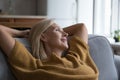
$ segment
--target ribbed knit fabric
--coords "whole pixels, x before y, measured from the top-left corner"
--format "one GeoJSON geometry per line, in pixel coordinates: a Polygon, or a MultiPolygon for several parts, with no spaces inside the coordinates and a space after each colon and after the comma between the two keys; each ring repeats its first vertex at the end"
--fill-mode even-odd
{"type": "Polygon", "coordinates": [[[76,36],[75,36],[71,38],[69,42],[70,48],[66,56],[61,58],[62,57],[58,57],[55,53],[52,53],[52,55],[49,61],[43,62],[39,59],[35,59],[30,53],[24,46],[23,44],[22,44],[18,41],[15,42],[15,45],[8,59],[9,63],[11,64],[11,68],[14,74],[18,80],[98,80],[98,74],[99,74],[97,69],[94,63],[89,54],[88,46],[83,40],[76,36]]]}

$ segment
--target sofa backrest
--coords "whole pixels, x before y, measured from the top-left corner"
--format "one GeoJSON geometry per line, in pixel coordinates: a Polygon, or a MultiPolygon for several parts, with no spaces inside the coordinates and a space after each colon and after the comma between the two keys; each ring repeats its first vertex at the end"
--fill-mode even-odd
{"type": "Polygon", "coordinates": [[[99,80],[118,80],[118,77],[116,69],[114,62],[113,56],[113,52],[112,50],[109,42],[105,37],[101,36],[93,35],[89,35],[89,38],[88,43],[91,56],[96,64],[98,68],[99,72],[99,80]]]}
{"type": "Polygon", "coordinates": [[[11,71],[11,70],[8,64],[6,59],[8,59],[6,57],[0,49],[0,80],[16,80],[12,72],[11,71]]]}

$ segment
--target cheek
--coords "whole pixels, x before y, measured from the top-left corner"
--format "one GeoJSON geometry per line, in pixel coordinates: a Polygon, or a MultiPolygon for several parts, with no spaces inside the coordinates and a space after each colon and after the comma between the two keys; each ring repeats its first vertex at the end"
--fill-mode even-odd
{"type": "Polygon", "coordinates": [[[55,38],[50,38],[52,39],[49,39],[48,44],[51,48],[58,47],[56,46],[60,45],[60,41],[59,40],[55,38]]]}
{"type": "Polygon", "coordinates": [[[61,38],[61,34],[53,33],[52,33],[48,35],[48,39],[51,40],[55,41],[53,40],[59,40],[61,38]]]}
{"type": "Polygon", "coordinates": [[[54,43],[55,44],[60,42],[60,37],[56,36],[51,36],[49,39],[50,44],[51,43],[54,43]]]}
{"type": "Polygon", "coordinates": [[[55,34],[51,35],[48,37],[48,43],[52,44],[50,45],[55,45],[60,43],[61,41],[61,36],[59,35],[55,35],[57,34],[53,35],[55,34]]]}
{"type": "Polygon", "coordinates": [[[46,34],[47,40],[47,42],[53,44],[54,43],[55,44],[59,43],[62,37],[62,34],[61,34],[57,32],[51,32],[46,34]]]}

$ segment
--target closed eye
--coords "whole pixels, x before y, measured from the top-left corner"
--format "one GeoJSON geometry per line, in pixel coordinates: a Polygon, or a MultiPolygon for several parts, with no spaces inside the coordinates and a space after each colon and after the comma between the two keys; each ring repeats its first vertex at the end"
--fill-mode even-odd
{"type": "Polygon", "coordinates": [[[61,31],[61,29],[60,28],[56,28],[55,31],[61,31]]]}
{"type": "Polygon", "coordinates": [[[55,31],[59,31],[59,29],[55,29],[55,31]]]}

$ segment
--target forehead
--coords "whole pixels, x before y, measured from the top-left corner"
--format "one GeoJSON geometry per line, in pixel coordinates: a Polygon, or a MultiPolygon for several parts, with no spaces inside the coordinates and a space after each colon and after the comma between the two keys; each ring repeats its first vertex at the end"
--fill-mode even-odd
{"type": "Polygon", "coordinates": [[[58,24],[54,23],[44,32],[50,32],[57,28],[61,28],[60,27],[58,24]]]}
{"type": "Polygon", "coordinates": [[[60,28],[60,26],[58,24],[54,23],[51,25],[51,29],[52,27],[53,29],[56,28],[60,28]]]}

